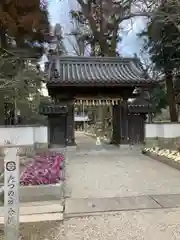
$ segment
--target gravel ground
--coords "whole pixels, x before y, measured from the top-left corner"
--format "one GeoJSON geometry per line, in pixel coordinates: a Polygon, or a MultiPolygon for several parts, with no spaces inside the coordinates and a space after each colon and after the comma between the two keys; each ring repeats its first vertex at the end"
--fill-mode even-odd
{"type": "MultiPolygon", "coordinates": [[[[20,235],[22,236],[21,240],[65,240],[64,236],[64,226],[62,222],[54,221],[52,222],[44,222],[33,224],[22,224],[20,227],[20,235]]],[[[4,235],[1,231],[0,236],[0,240],[4,240],[4,235]]],[[[1,227],[0,229],[2,229],[1,227]]]]}
{"type": "MultiPolygon", "coordinates": [[[[180,209],[175,209],[171,210],[167,209],[160,209],[158,210],[130,211],[123,212],[110,214],[106,214],[99,216],[79,217],[75,217],[64,221],[64,224],[60,222],[48,222],[32,224],[23,224],[20,231],[22,236],[23,236],[22,240],[155,240],[159,239],[168,240],[180,240],[180,209]]],[[[0,235],[0,240],[4,240],[3,234],[0,235]]]]}
{"type": "Polygon", "coordinates": [[[66,240],[156,240],[160,239],[167,240],[180,240],[180,209],[172,210],[165,210],[157,210],[135,211],[131,211],[123,212],[111,215],[93,216],[89,217],[75,218],[70,219],[65,222],[65,230],[66,240]]]}
{"type": "Polygon", "coordinates": [[[67,174],[66,175],[66,183],[67,187],[66,191],[66,195],[73,198],[102,197],[116,197],[147,195],[160,194],[173,194],[180,193],[180,171],[177,170],[141,154],[140,151],[125,149],[109,148],[105,147],[99,151],[93,151],[93,146],[95,150],[95,140],[79,134],[77,138],[79,142],[79,151],[71,152],[68,157],[68,163],[66,167],[67,174]]]}

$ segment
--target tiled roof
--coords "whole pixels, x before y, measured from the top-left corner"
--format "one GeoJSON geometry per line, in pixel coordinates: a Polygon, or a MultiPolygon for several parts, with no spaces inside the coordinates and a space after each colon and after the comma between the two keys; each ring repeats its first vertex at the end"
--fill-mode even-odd
{"type": "Polygon", "coordinates": [[[48,81],[47,86],[101,86],[124,86],[130,85],[132,86],[137,85],[152,84],[157,82],[152,79],[151,80],[145,71],[144,71],[140,62],[137,58],[130,58],[108,57],[62,57],[58,58],[56,57],[50,61],[50,72],[48,81]]]}

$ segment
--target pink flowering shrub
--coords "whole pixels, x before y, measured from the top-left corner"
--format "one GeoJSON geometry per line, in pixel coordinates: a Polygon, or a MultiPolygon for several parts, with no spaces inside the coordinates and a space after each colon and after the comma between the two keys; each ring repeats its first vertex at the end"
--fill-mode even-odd
{"type": "Polygon", "coordinates": [[[22,173],[20,179],[20,184],[23,185],[33,185],[50,184],[54,184],[62,180],[63,176],[62,172],[64,161],[64,155],[55,153],[54,152],[50,152],[45,154],[44,154],[37,156],[36,155],[35,161],[27,166],[25,170],[22,173]]]}

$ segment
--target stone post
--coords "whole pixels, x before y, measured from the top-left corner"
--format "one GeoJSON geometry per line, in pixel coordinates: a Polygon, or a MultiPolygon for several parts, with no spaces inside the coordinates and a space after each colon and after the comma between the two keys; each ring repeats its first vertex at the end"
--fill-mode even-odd
{"type": "Polygon", "coordinates": [[[19,164],[18,148],[15,146],[8,146],[5,151],[5,155],[4,164],[5,168],[4,183],[4,222],[5,236],[5,240],[18,240],[19,238],[19,185],[19,173],[20,175],[19,168],[19,164]]]}

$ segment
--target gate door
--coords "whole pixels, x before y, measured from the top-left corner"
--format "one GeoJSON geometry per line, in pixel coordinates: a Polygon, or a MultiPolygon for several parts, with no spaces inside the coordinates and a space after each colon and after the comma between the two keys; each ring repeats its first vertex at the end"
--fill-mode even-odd
{"type": "Polygon", "coordinates": [[[144,142],[144,135],[145,129],[144,131],[145,126],[145,122],[144,115],[140,114],[129,114],[128,117],[128,129],[129,139],[129,143],[133,145],[136,144],[143,144],[144,142]]]}
{"type": "Polygon", "coordinates": [[[49,118],[49,137],[50,145],[60,145],[65,146],[66,144],[66,126],[67,116],[65,115],[54,115],[49,118]]]}

